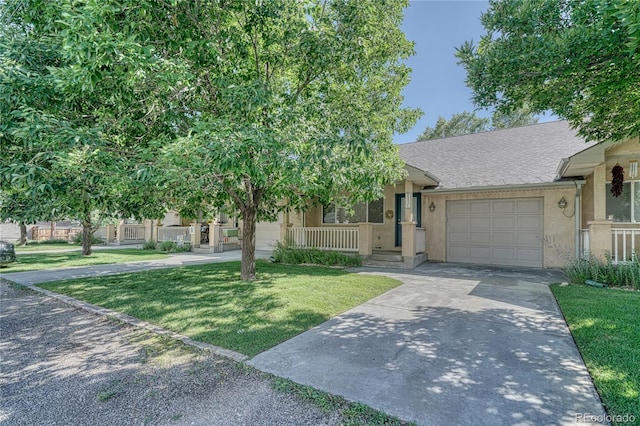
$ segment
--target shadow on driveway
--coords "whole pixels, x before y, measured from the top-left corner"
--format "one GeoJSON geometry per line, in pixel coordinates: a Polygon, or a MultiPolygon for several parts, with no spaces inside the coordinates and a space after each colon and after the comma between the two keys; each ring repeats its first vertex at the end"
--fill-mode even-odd
{"type": "Polygon", "coordinates": [[[547,283],[562,280],[555,271],[511,270],[441,264],[428,264],[407,272],[373,269],[360,269],[361,273],[383,274],[401,280],[404,284],[317,327],[253,358],[249,363],[259,369],[357,401],[418,424],[495,425],[574,424],[578,414],[605,415],[593,385],[547,283]]]}

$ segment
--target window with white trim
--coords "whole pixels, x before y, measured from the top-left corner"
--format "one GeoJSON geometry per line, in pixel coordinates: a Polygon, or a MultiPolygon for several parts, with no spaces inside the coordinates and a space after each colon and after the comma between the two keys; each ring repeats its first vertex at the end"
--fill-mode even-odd
{"type": "Polygon", "coordinates": [[[640,222],[640,180],[624,182],[622,194],[618,197],[614,197],[611,193],[611,183],[607,183],[606,188],[606,215],[608,219],[617,222],[640,222]]]}
{"type": "Polygon", "coordinates": [[[379,223],[384,223],[384,201],[382,198],[368,203],[358,203],[350,209],[332,203],[323,207],[323,224],[353,224],[362,222],[379,223]]]}

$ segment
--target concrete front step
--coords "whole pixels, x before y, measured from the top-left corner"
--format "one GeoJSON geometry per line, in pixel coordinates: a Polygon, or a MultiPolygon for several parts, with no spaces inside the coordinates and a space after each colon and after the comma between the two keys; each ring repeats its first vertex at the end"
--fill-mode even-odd
{"type": "Polygon", "coordinates": [[[388,253],[374,252],[371,256],[371,260],[377,261],[388,262],[403,262],[403,258],[401,253],[388,253]]]}
{"type": "Polygon", "coordinates": [[[427,260],[427,253],[422,253],[412,257],[403,258],[402,254],[390,253],[373,253],[370,258],[363,260],[363,266],[390,268],[403,269],[412,269],[427,260]]]}

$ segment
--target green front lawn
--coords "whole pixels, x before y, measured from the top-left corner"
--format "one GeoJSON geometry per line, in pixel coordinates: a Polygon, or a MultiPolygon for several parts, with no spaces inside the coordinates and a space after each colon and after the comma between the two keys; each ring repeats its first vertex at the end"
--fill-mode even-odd
{"type": "Polygon", "coordinates": [[[68,250],[81,249],[81,246],[78,244],[62,243],[53,243],[49,244],[39,243],[30,243],[24,246],[15,245],[15,249],[16,253],[23,252],[38,251],[61,250],[68,250]]]}
{"type": "Polygon", "coordinates": [[[137,317],[190,337],[198,341],[206,342],[252,356],[298,334],[372,298],[400,284],[395,280],[386,277],[354,274],[330,268],[273,264],[258,261],[257,266],[258,281],[244,282],[240,280],[240,262],[235,262],[201,265],[96,278],[64,281],[42,284],[44,288],[137,317]]]}
{"type": "Polygon", "coordinates": [[[636,415],[636,421],[640,422],[640,292],[596,288],[573,285],[562,287],[555,284],[552,289],[609,415],[613,416],[631,414],[636,415]]]}
{"type": "Polygon", "coordinates": [[[59,268],[118,263],[159,259],[163,259],[169,257],[165,254],[152,250],[145,250],[134,248],[129,249],[94,250],[92,256],[84,256],[79,252],[58,252],[31,254],[18,253],[16,262],[7,265],[2,271],[6,273],[59,268]]]}

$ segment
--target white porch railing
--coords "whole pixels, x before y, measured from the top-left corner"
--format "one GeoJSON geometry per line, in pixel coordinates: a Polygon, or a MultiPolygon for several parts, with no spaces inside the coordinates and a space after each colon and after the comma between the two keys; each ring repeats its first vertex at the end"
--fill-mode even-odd
{"type": "Polygon", "coordinates": [[[145,241],[145,228],[144,224],[125,224],[120,227],[122,234],[122,241],[145,241]]]}
{"type": "Polygon", "coordinates": [[[615,264],[627,261],[632,260],[632,256],[636,253],[636,248],[640,248],[640,228],[616,228],[611,230],[612,234],[612,263],[615,264]]]}
{"type": "Polygon", "coordinates": [[[426,229],[424,228],[416,228],[415,231],[415,240],[416,254],[423,253],[426,251],[426,229]]]}
{"type": "Polygon", "coordinates": [[[580,251],[581,255],[585,258],[588,258],[590,254],[590,246],[589,233],[589,229],[582,229],[580,233],[581,236],[580,241],[580,251]]]}
{"type": "Polygon", "coordinates": [[[186,242],[190,242],[189,226],[172,226],[170,227],[162,227],[158,228],[158,241],[162,242],[163,241],[186,242]]]}
{"type": "Polygon", "coordinates": [[[357,252],[359,249],[359,229],[352,227],[292,227],[287,230],[288,241],[298,248],[315,248],[323,250],[328,250],[357,252]]]}

